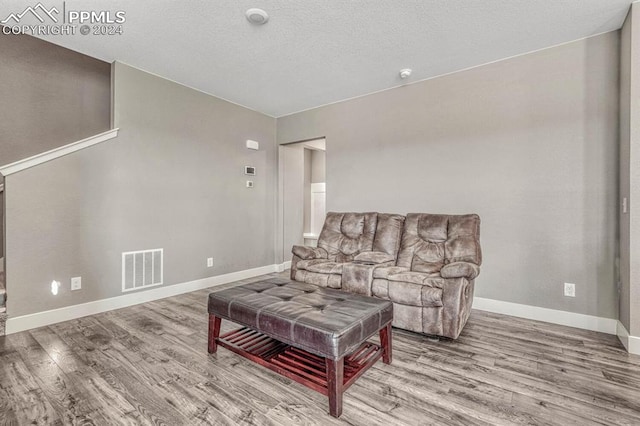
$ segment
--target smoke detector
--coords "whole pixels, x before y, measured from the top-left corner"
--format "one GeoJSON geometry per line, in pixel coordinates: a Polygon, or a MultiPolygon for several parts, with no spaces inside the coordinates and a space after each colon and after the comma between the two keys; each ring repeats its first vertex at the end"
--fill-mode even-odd
{"type": "Polygon", "coordinates": [[[405,79],[409,77],[411,75],[412,71],[411,69],[407,68],[405,69],[400,70],[399,75],[401,79],[405,79]]]}
{"type": "Polygon", "coordinates": [[[264,10],[257,8],[252,8],[247,10],[245,14],[248,21],[253,24],[258,25],[262,25],[266,23],[269,19],[268,14],[264,10]]]}

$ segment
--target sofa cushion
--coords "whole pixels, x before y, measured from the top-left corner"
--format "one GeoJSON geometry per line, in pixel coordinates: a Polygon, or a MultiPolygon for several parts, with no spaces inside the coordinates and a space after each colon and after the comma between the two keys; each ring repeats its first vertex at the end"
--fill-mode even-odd
{"type": "Polygon", "coordinates": [[[430,307],[437,306],[442,306],[442,288],[433,287],[428,285],[422,285],[406,282],[390,282],[388,292],[390,301],[402,304],[412,306],[430,307]]]}
{"type": "Polygon", "coordinates": [[[297,270],[294,277],[296,281],[323,287],[327,287],[336,289],[340,289],[342,286],[342,275],[338,274],[329,274],[312,272],[304,270],[297,270]]]}
{"type": "Polygon", "coordinates": [[[368,264],[380,264],[390,262],[395,262],[395,256],[383,252],[371,251],[367,251],[359,254],[354,258],[354,262],[368,264]]]}
{"type": "Polygon", "coordinates": [[[445,246],[443,242],[432,242],[426,241],[421,243],[421,247],[415,251],[411,264],[411,270],[414,271],[426,273],[436,273],[440,271],[445,261],[445,246]]]}
{"type": "Polygon", "coordinates": [[[313,259],[327,259],[328,254],[325,250],[321,248],[304,246],[294,245],[292,248],[292,254],[297,256],[304,260],[313,259]]]}
{"type": "Polygon", "coordinates": [[[439,272],[441,268],[445,263],[445,242],[447,239],[447,215],[417,214],[410,214],[405,221],[405,225],[403,233],[401,249],[399,255],[397,265],[407,267],[415,271],[429,273],[439,272]]]}
{"type": "Polygon", "coordinates": [[[392,256],[395,262],[400,246],[405,218],[404,216],[396,214],[389,214],[379,213],[377,216],[377,223],[373,245],[373,250],[379,252],[383,252],[392,256]]]}
{"type": "Polygon", "coordinates": [[[443,291],[441,287],[442,283],[438,283],[440,286],[436,285],[433,281],[439,279],[428,279],[425,285],[415,283],[400,281],[391,281],[383,279],[374,279],[372,286],[372,295],[379,298],[389,300],[402,305],[421,307],[443,307],[442,298],[443,291]]]}
{"type": "Polygon", "coordinates": [[[445,251],[446,263],[459,262],[469,262],[477,265],[481,265],[482,261],[481,251],[479,241],[479,234],[480,220],[478,216],[473,213],[468,215],[450,216],[448,229],[449,237],[445,244],[445,251]]]}
{"type": "Polygon", "coordinates": [[[305,270],[310,266],[319,264],[324,263],[326,263],[331,262],[326,259],[310,259],[308,260],[304,260],[298,261],[297,265],[296,265],[298,270],[305,270]]]}
{"type": "Polygon", "coordinates": [[[448,221],[449,215],[425,214],[418,215],[417,234],[423,241],[443,242],[448,239],[448,221]]]}
{"type": "Polygon", "coordinates": [[[329,212],[326,217],[324,225],[318,240],[318,247],[324,249],[328,254],[328,259],[340,263],[352,261],[357,254],[364,251],[371,251],[373,247],[373,243],[377,221],[377,213],[341,213],[329,212]]]}
{"type": "Polygon", "coordinates": [[[427,285],[440,288],[444,285],[444,279],[440,278],[439,274],[428,274],[417,272],[408,271],[410,272],[402,272],[388,275],[387,280],[394,282],[405,282],[417,284],[422,285],[427,285]]]}
{"type": "Polygon", "coordinates": [[[454,262],[448,264],[443,267],[440,273],[443,278],[458,278],[463,277],[472,280],[479,275],[480,268],[476,265],[469,262],[454,262]]]}
{"type": "Polygon", "coordinates": [[[324,261],[326,262],[322,262],[314,263],[307,265],[306,270],[310,272],[329,274],[342,274],[344,263],[330,262],[324,261]]]}
{"type": "Polygon", "coordinates": [[[464,215],[439,215],[410,213],[406,217],[400,250],[396,266],[408,267],[413,271],[429,273],[439,273],[443,266],[449,263],[461,261],[471,262],[477,265],[481,264],[481,255],[479,241],[479,218],[476,214],[464,215]]]}
{"type": "Polygon", "coordinates": [[[374,270],[373,274],[373,278],[387,279],[390,274],[396,274],[401,272],[405,272],[409,271],[409,269],[404,267],[390,266],[392,267],[379,267],[374,270]]]}
{"type": "Polygon", "coordinates": [[[389,299],[388,292],[389,281],[385,279],[374,278],[372,284],[371,288],[371,292],[372,296],[383,299],[387,300],[389,299]]]}

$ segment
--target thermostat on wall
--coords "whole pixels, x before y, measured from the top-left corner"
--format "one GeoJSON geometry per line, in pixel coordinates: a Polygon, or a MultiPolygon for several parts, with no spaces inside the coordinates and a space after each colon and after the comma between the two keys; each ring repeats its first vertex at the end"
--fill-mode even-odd
{"type": "Polygon", "coordinates": [[[245,175],[256,175],[256,168],[252,166],[245,166],[245,172],[244,170],[245,175]]]}

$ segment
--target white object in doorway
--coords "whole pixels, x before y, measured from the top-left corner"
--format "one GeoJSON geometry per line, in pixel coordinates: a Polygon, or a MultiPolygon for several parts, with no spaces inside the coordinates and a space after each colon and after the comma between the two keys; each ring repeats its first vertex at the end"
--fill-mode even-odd
{"type": "Polygon", "coordinates": [[[311,210],[310,214],[311,234],[319,235],[322,229],[324,223],[326,212],[326,183],[311,183],[311,210]]]}

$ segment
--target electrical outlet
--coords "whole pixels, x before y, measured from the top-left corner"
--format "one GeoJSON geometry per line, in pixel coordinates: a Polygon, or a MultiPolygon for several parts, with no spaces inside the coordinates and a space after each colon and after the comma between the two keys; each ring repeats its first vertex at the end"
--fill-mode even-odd
{"type": "Polygon", "coordinates": [[[254,182],[250,180],[247,180],[246,183],[246,187],[249,188],[253,188],[254,186],[254,182]]]}
{"type": "Polygon", "coordinates": [[[71,290],[81,290],[82,286],[81,279],[81,277],[74,277],[72,278],[71,279],[71,290]]]}
{"type": "Polygon", "coordinates": [[[573,283],[564,283],[564,296],[571,297],[575,297],[576,295],[575,288],[575,284],[573,283]]]}
{"type": "Polygon", "coordinates": [[[213,267],[214,265],[214,260],[211,256],[210,258],[207,258],[207,267],[213,267]]]}

